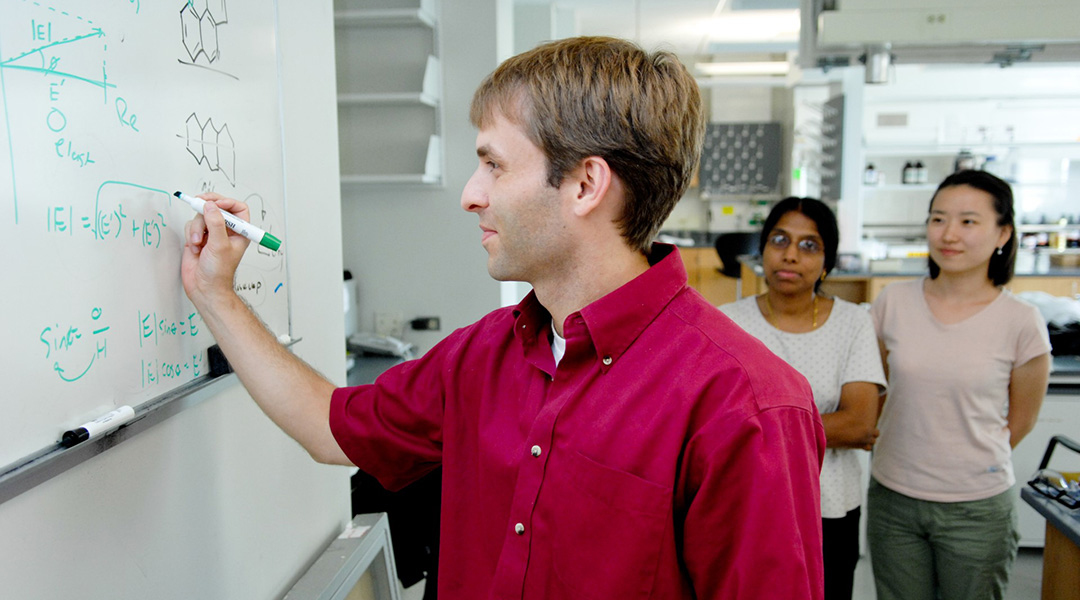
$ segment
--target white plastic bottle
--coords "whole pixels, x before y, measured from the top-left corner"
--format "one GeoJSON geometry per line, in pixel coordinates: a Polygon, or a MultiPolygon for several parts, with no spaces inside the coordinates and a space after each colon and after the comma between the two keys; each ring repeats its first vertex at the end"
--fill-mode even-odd
{"type": "Polygon", "coordinates": [[[864,171],[863,177],[863,181],[864,185],[877,185],[879,180],[878,173],[872,163],[869,163],[864,171]]]}

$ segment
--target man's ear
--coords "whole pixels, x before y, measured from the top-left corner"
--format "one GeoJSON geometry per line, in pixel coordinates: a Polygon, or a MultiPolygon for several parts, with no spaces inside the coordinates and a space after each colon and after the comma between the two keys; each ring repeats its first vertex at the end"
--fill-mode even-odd
{"type": "Polygon", "coordinates": [[[574,187],[573,210],[575,215],[583,217],[593,212],[609,195],[612,184],[613,173],[606,160],[598,156],[590,156],[583,159],[579,165],[572,173],[570,178],[574,187]]]}

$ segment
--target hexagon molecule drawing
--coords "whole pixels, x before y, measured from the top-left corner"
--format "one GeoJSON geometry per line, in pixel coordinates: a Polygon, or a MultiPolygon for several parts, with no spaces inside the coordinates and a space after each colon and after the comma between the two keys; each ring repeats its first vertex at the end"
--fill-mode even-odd
{"type": "Polygon", "coordinates": [[[235,144],[227,124],[223,125],[219,128],[214,125],[212,118],[208,118],[205,123],[201,122],[196,114],[192,113],[185,122],[186,133],[185,138],[187,150],[196,160],[200,164],[205,164],[210,170],[222,173],[231,184],[235,185],[236,179],[235,167],[236,161],[235,144]]]}
{"type": "Polygon", "coordinates": [[[225,0],[187,0],[180,12],[180,16],[183,44],[188,56],[193,63],[198,62],[201,56],[208,63],[215,63],[221,55],[218,40],[218,27],[227,23],[227,13],[225,0]]]}

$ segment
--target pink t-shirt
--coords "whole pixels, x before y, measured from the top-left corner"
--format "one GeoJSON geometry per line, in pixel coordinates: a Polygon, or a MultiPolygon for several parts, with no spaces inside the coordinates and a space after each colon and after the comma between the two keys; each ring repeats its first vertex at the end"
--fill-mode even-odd
{"type": "Polygon", "coordinates": [[[1045,322],[1037,309],[1004,291],[980,312],[956,324],[942,324],[933,316],[922,292],[925,278],[889,285],[873,304],[871,312],[878,335],[888,351],[889,392],[879,424],[881,434],[873,450],[872,474],[883,486],[914,498],[939,502],[961,502],[988,498],[1009,489],[1015,483],[1006,418],[1011,371],[1051,349],[1045,322]]]}

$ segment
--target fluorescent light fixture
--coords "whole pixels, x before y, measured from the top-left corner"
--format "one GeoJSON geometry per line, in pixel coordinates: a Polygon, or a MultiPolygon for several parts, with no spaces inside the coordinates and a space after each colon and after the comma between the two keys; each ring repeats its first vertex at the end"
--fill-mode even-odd
{"type": "Polygon", "coordinates": [[[760,75],[786,75],[791,67],[787,61],[757,61],[755,62],[728,62],[696,63],[695,68],[702,74],[713,76],[737,76],[760,75]]]}
{"type": "Polygon", "coordinates": [[[726,44],[771,41],[795,41],[799,40],[800,24],[799,10],[775,10],[724,12],[713,18],[702,22],[703,33],[707,35],[710,42],[726,44]]]}

